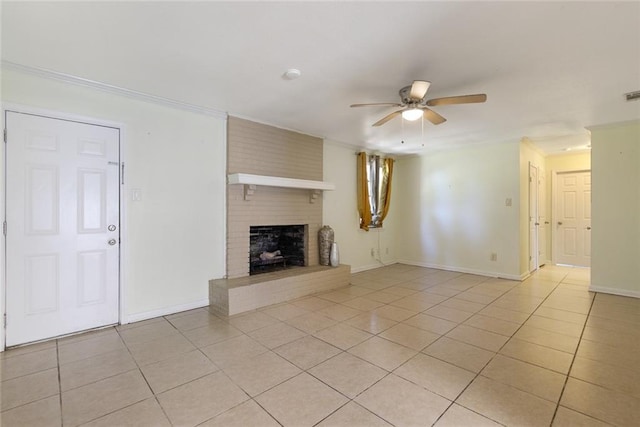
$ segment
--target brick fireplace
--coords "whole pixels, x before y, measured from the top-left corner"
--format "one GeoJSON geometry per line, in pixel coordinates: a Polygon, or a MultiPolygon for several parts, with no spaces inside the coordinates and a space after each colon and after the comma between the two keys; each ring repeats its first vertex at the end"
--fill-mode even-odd
{"type": "MultiPolygon", "coordinates": [[[[210,305],[217,314],[232,315],[326,290],[347,286],[350,278],[350,266],[344,265],[334,268],[319,265],[318,231],[322,226],[322,193],[304,185],[310,181],[321,182],[323,177],[323,140],[318,138],[229,116],[227,134],[227,172],[229,177],[248,176],[277,177],[279,181],[302,181],[302,186],[281,186],[266,184],[253,185],[230,179],[227,189],[227,278],[211,280],[209,284],[210,305]],[[286,259],[287,264],[303,264],[299,268],[252,274],[264,266],[251,263],[264,252],[268,252],[286,259]],[[303,244],[295,243],[293,252],[302,252],[303,256],[292,254],[279,246],[284,234],[286,240],[296,234],[301,234],[299,229],[284,233],[282,227],[292,225],[304,229],[303,244]],[[259,238],[259,231],[265,232],[266,236],[259,238]],[[282,255],[274,254],[278,249],[282,255]]],[[[279,259],[272,264],[285,263],[279,259]]]]}
{"type": "MultiPolygon", "coordinates": [[[[319,265],[317,235],[322,225],[322,197],[311,200],[309,190],[297,188],[283,188],[267,186],[257,186],[249,198],[245,193],[246,189],[244,185],[227,185],[227,278],[234,278],[248,276],[251,270],[249,261],[250,247],[250,228],[258,226],[284,226],[292,224],[305,224],[307,231],[307,243],[306,266],[319,265]]],[[[323,181],[323,139],[233,117],[228,118],[228,131],[227,170],[228,174],[241,173],[307,180],[323,181]]]]}

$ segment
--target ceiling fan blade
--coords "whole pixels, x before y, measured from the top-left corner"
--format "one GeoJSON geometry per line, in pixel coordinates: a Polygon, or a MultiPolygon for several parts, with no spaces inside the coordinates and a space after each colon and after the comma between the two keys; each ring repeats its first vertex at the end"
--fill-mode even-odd
{"type": "Polygon", "coordinates": [[[418,80],[413,82],[410,92],[409,96],[410,98],[418,101],[423,99],[431,83],[427,81],[420,81],[418,80]]]}
{"type": "Polygon", "coordinates": [[[446,120],[444,117],[432,110],[428,108],[424,107],[423,110],[423,117],[432,123],[432,124],[437,125],[445,122],[446,120]]]}
{"type": "Polygon", "coordinates": [[[393,112],[384,117],[372,125],[374,127],[381,126],[395,117],[401,114],[403,110],[399,110],[394,112],[393,112]]]}
{"type": "Polygon", "coordinates": [[[353,104],[349,106],[352,107],[356,107],[375,106],[402,106],[402,104],[396,103],[364,103],[362,104],[353,104]]]}
{"type": "Polygon", "coordinates": [[[438,98],[432,99],[426,102],[426,105],[430,106],[449,105],[456,104],[477,103],[481,103],[485,102],[487,98],[487,94],[474,94],[472,95],[468,95],[448,97],[438,98]]]}

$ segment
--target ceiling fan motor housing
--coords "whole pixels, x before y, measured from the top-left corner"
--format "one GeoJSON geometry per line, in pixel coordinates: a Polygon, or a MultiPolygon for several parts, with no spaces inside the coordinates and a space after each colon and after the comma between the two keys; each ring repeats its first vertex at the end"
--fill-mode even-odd
{"type": "Polygon", "coordinates": [[[424,102],[424,97],[421,99],[415,99],[410,97],[410,94],[412,86],[411,85],[407,86],[406,86],[399,90],[399,95],[403,104],[412,105],[419,104],[417,103],[422,103],[423,100],[424,102]]]}

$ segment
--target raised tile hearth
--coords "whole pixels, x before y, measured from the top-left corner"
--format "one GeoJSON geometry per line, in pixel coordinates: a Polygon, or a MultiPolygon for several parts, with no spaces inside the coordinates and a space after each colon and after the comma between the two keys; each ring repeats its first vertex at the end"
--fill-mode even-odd
{"type": "Polygon", "coordinates": [[[217,279],[209,281],[209,297],[211,310],[217,314],[227,316],[233,315],[329,290],[348,286],[350,281],[350,265],[341,265],[337,267],[315,266],[295,268],[264,274],[228,279],[217,279]]]}

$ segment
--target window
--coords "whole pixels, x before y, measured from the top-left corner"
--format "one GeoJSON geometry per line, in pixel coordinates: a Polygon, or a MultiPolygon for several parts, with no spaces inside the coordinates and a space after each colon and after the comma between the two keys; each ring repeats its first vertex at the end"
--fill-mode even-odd
{"type": "Polygon", "coordinates": [[[383,226],[383,221],[386,217],[390,206],[391,187],[391,183],[393,168],[393,160],[389,158],[385,158],[375,155],[366,156],[366,153],[358,153],[358,208],[360,216],[360,228],[366,230],[370,228],[379,228],[383,226]]]}

